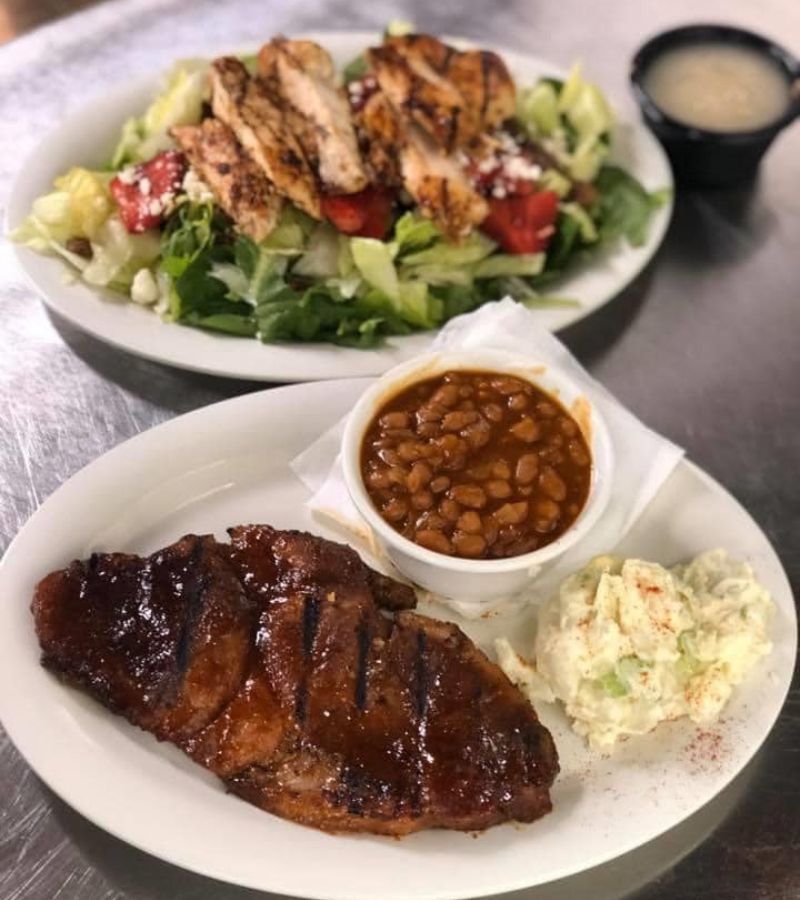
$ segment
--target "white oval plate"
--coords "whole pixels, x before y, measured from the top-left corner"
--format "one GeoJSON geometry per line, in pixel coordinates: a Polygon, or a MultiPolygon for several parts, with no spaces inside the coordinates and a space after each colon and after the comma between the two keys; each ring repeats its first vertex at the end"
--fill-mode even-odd
{"type": "MultiPolygon", "coordinates": [[[[364,351],[324,344],[265,345],[253,339],[231,337],[164,323],[153,313],[121,298],[78,282],[65,284],[65,263],[15,245],[16,254],[24,273],[48,306],[83,330],[112,345],[153,360],[186,369],[230,377],[269,381],[302,381],[380,374],[399,362],[427,349],[432,339],[431,333],[392,339],[380,349],[364,351]]],[[[142,112],[158,88],[160,72],[107,91],[69,117],[26,161],[14,183],[8,205],[8,227],[14,227],[26,217],[35,198],[51,189],[54,178],[74,165],[101,166],[108,160],[124,120],[142,112]]],[[[543,309],[537,312],[543,325],[553,331],[579,320],[614,297],[643,269],[662,241],[671,215],[671,201],[655,213],[646,245],[634,249],[623,243],[602,252],[553,287],[557,295],[579,299],[580,307],[543,309]]],[[[673,186],[671,171],[660,145],[641,123],[624,123],[615,128],[614,158],[651,190],[673,186]]],[[[332,53],[338,64],[344,64],[376,39],[374,32],[311,34],[332,53]]],[[[519,84],[528,84],[543,75],[564,75],[544,60],[500,50],[519,84]]]]}
{"type": "MultiPolygon", "coordinates": [[[[639,846],[685,819],[727,785],[761,745],[778,715],[789,686],[796,654],[796,619],[789,583],[765,536],[741,506],[716,483],[691,464],[681,463],[624,543],[623,552],[671,563],[718,545],[750,561],[775,599],[774,651],[736,692],[720,723],[704,738],[688,722],[676,722],[623,745],[611,760],[596,756],[572,733],[558,708],[542,706],[539,714],[555,736],[563,769],[553,789],[554,812],[532,826],[499,826],[476,838],[458,832],[430,831],[399,840],[369,836],[332,836],[276,818],[226,794],[220,781],[169,745],[161,744],[42,669],[28,605],[35,583],[46,573],[95,550],[152,551],[190,531],[223,535],[225,526],[257,521],[325,533],[305,510],[306,490],[289,469],[289,460],[350,409],[366,384],[362,379],[291,387],[248,395],[190,413],[133,438],[83,469],[49,498],[18,535],[0,566],[0,717],[12,740],[42,779],[81,814],[118,837],[172,863],[218,879],[277,893],[326,900],[443,900],[498,893],[551,881],[584,870],[639,846]]],[[[463,625],[484,648],[503,630],[521,647],[530,631],[529,613],[514,620],[498,619],[463,625]]]]}

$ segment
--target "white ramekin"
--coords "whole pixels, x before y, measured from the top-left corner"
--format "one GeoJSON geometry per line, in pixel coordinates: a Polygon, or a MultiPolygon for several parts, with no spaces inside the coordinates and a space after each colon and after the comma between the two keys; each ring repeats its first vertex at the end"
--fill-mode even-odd
{"type": "Polygon", "coordinates": [[[455,600],[484,600],[513,595],[523,589],[549,563],[580,541],[597,522],[609,500],[613,465],[613,450],[607,429],[591,401],[570,379],[552,366],[539,363],[533,358],[501,351],[474,350],[467,352],[445,352],[426,354],[393,368],[366,390],[353,409],[346,424],[341,451],[345,482],[354,504],[400,572],[421,587],[455,600]],[[522,377],[557,398],[578,422],[591,449],[593,464],[592,480],[586,503],[578,518],[557,540],[535,551],[518,556],[494,560],[476,560],[447,556],[419,546],[396,531],[383,519],[371,500],[361,477],[360,458],[363,435],[377,411],[386,400],[413,382],[457,369],[490,371],[522,377]]]}

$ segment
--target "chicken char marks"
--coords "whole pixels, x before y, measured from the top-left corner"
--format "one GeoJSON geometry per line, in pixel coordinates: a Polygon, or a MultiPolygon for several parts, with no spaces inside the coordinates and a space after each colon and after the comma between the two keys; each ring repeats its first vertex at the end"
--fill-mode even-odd
{"type": "Polygon", "coordinates": [[[232,528],[230,545],[191,535],[148,558],[113,554],[97,556],[46,577],[38,587],[32,605],[45,665],[136,724],[180,746],[191,757],[221,777],[230,791],[274,814],[326,830],[402,834],[432,826],[474,830],[509,820],[532,821],[550,810],[549,788],[559,768],[552,738],[521,694],[457,627],[412,613],[412,590],[367,568],[350,548],[306,534],[256,525],[232,528]]]}

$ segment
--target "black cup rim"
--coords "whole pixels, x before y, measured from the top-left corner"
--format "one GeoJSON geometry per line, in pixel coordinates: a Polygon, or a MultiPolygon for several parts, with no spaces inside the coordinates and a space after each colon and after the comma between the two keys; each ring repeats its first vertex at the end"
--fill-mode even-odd
{"type": "Polygon", "coordinates": [[[771,123],[756,129],[733,131],[703,129],[674,118],[662,110],[649,94],[643,84],[644,77],[651,62],[664,51],[670,48],[703,40],[711,40],[745,45],[764,53],[782,67],[790,84],[796,79],[800,79],[800,61],[782,46],[757,33],[734,26],[709,23],[698,23],[681,26],[658,33],[645,42],[633,57],[629,77],[636,98],[647,118],[658,125],[667,126],[674,132],[691,139],[723,143],[736,143],[770,138],[785,127],[800,114],[800,96],[796,93],[791,95],[785,112],[771,123]]]}

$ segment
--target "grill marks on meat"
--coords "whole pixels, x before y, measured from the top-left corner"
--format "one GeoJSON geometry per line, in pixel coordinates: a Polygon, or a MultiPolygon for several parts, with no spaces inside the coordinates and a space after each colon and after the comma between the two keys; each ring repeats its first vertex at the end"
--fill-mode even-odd
{"type": "Polygon", "coordinates": [[[265,525],[232,528],[230,545],[191,536],[147,559],[110,553],[50,575],[38,586],[32,607],[46,665],[138,725],[178,744],[194,759],[220,776],[232,792],[270,812],[328,830],[401,834],[427,827],[477,829],[510,819],[531,821],[550,810],[549,787],[559,767],[552,739],[520,692],[456,627],[414,614],[412,590],[368,569],[351,549],[303,533],[277,531],[265,525]]]}
{"type": "Polygon", "coordinates": [[[109,708],[162,739],[175,740],[195,732],[212,720],[240,687],[252,628],[253,608],[224,550],[211,538],[188,537],[146,559],[122,554],[93,555],[88,562],[77,562],[46,577],[37,588],[32,608],[42,651],[42,662],[65,680],[83,688],[109,708]]]}
{"type": "Polygon", "coordinates": [[[283,101],[284,108],[291,109],[296,121],[302,122],[296,133],[307,158],[311,160],[319,181],[324,189],[332,193],[355,193],[367,187],[369,180],[361,159],[347,99],[336,83],[336,73],[331,57],[322,47],[311,41],[291,41],[284,38],[276,38],[261,48],[258,59],[259,70],[276,88],[283,101]]]}
{"type": "Polygon", "coordinates": [[[264,174],[245,152],[231,129],[218,119],[207,118],[199,125],[176,126],[170,132],[186,155],[191,166],[208,185],[222,209],[237,223],[243,232],[257,242],[267,237],[277,224],[283,203],[264,174]]]}
{"type": "Polygon", "coordinates": [[[214,60],[210,72],[212,110],[215,116],[229,126],[252,159],[262,170],[278,192],[314,218],[321,219],[320,204],[315,179],[296,136],[286,125],[280,103],[271,92],[269,81],[251,77],[242,63],[231,56],[214,60]]]}

